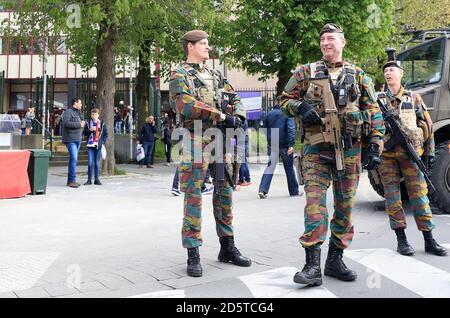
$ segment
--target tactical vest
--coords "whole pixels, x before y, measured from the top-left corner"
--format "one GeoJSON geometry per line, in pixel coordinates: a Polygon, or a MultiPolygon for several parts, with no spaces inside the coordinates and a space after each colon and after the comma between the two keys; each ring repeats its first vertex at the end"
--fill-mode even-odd
{"type": "MultiPolygon", "coordinates": [[[[182,63],[179,68],[186,76],[189,83],[189,87],[192,92],[194,97],[199,101],[201,101],[211,107],[219,108],[221,96],[224,86],[223,78],[219,71],[205,67],[205,71],[201,73],[197,70],[187,63],[182,63]]],[[[188,128],[193,128],[194,126],[193,120],[186,120],[182,114],[179,117],[180,126],[188,128]]],[[[203,120],[202,126],[204,130],[213,126],[213,120],[203,120]]]]}
{"type": "MultiPolygon", "coordinates": [[[[383,92],[378,93],[378,97],[383,104],[387,105],[388,109],[392,109],[395,117],[398,121],[403,129],[406,133],[410,139],[416,150],[423,148],[424,137],[424,133],[422,129],[418,127],[417,122],[417,117],[415,107],[413,102],[413,98],[412,91],[407,91],[405,90],[402,96],[399,104],[392,105],[392,101],[396,100],[395,97],[391,97],[387,94],[383,92]]],[[[385,145],[391,136],[388,132],[385,136],[384,141],[385,145]]]]}
{"type": "MultiPolygon", "coordinates": [[[[354,139],[359,139],[364,135],[370,134],[370,117],[367,112],[359,110],[359,100],[361,96],[361,92],[357,81],[355,65],[345,62],[342,67],[331,70],[327,67],[324,61],[319,61],[310,64],[310,78],[327,76],[329,75],[333,84],[332,89],[342,128],[342,132],[348,134],[354,139]]],[[[310,82],[308,88],[304,97],[308,102],[316,106],[316,109],[323,118],[324,115],[324,108],[322,104],[322,88],[310,82]]],[[[312,145],[325,142],[321,132],[321,126],[304,127],[306,138],[312,145]]]]}

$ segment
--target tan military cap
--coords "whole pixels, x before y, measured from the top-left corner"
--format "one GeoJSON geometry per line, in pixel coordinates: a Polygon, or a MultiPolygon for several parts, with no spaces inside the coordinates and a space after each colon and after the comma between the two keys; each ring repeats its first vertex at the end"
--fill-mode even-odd
{"type": "Polygon", "coordinates": [[[208,38],[208,34],[204,31],[200,30],[194,30],[186,32],[183,36],[182,39],[190,42],[194,42],[199,41],[203,39],[207,39],[208,38]]]}
{"type": "Polygon", "coordinates": [[[320,36],[325,33],[343,33],[343,32],[342,28],[335,24],[331,23],[326,23],[322,28],[320,32],[320,36]]]}

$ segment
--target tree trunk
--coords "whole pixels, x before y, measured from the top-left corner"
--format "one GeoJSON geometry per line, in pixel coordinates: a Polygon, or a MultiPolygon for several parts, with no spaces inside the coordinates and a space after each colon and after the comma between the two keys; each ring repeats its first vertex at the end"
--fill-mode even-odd
{"type": "Polygon", "coordinates": [[[145,122],[146,117],[149,116],[150,108],[149,110],[150,92],[149,88],[150,86],[150,78],[151,74],[150,65],[149,61],[146,60],[141,53],[139,59],[139,67],[137,77],[136,91],[137,103],[136,107],[137,119],[137,128],[136,132],[138,133],[145,122]]]}
{"type": "Polygon", "coordinates": [[[287,72],[285,68],[280,68],[280,69],[278,72],[278,80],[276,85],[277,95],[277,96],[281,95],[287,83],[292,75],[291,71],[289,69],[287,72]]]}
{"type": "Polygon", "coordinates": [[[106,125],[108,132],[108,138],[105,145],[108,153],[106,161],[102,167],[102,173],[109,175],[114,175],[115,170],[114,141],[114,112],[115,80],[115,56],[114,49],[117,39],[117,31],[116,27],[113,23],[109,28],[102,26],[99,31],[99,38],[101,39],[103,34],[107,34],[104,40],[100,40],[96,48],[97,70],[97,105],[101,110],[102,118],[106,125]]]}

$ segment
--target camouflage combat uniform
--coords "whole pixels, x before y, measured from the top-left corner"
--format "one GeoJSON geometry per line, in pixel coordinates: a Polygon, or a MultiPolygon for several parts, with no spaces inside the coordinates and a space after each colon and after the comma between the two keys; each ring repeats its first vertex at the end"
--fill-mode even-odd
{"type": "MultiPolygon", "coordinates": [[[[411,206],[414,212],[414,216],[417,226],[420,231],[429,231],[434,228],[434,224],[432,220],[432,213],[429,205],[427,184],[423,174],[409,156],[399,143],[390,149],[385,148],[382,154],[382,161],[378,169],[379,175],[384,188],[386,203],[386,210],[389,216],[390,221],[390,225],[393,230],[406,228],[405,214],[402,206],[400,186],[400,179],[403,175],[411,206]]],[[[425,152],[429,157],[434,157],[434,141],[432,129],[432,121],[425,105],[422,99],[418,94],[408,91],[402,87],[396,97],[389,93],[380,93],[378,96],[389,108],[393,108],[396,115],[401,118],[400,123],[403,128],[414,145],[417,153],[421,157],[425,152]]],[[[385,137],[385,146],[387,146],[390,135],[388,132],[385,137]]]]}
{"type": "MultiPolygon", "coordinates": [[[[205,147],[211,140],[198,136],[194,136],[194,120],[201,120],[203,132],[219,121],[221,112],[215,106],[220,103],[220,92],[233,92],[233,89],[226,79],[217,71],[202,65],[183,63],[172,73],[170,81],[170,97],[174,103],[182,126],[190,132],[190,143],[194,145],[189,153],[185,153],[180,165],[180,185],[181,191],[185,192],[184,203],[184,214],[182,230],[182,243],[184,248],[194,248],[202,245],[201,228],[201,207],[202,201],[201,186],[210,163],[207,157],[195,163],[193,151],[194,147],[205,147]]],[[[232,216],[232,188],[228,183],[224,182],[218,195],[214,191],[213,198],[214,215],[216,223],[216,232],[219,237],[233,236],[232,216]]],[[[245,118],[246,114],[240,99],[237,95],[228,111],[245,118]]],[[[227,170],[232,174],[232,166],[230,160],[226,164],[227,170]]],[[[210,165],[211,173],[214,177],[214,165],[210,165]]]]}
{"type": "Polygon", "coordinates": [[[348,99],[344,107],[338,107],[339,117],[344,131],[351,134],[352,144],[348,149],[344,149],[345,174],[339,178],[333,163],[323,159],[324,155],[328,157],[334,158],[334,150],[332,144],[323,142],[320,126],[303,127],[304,135],[304,155],[302,163],[305,182],[306,201],[305,212],[305,228],[304,233],[300,238],[300,243],[306,248],[325,242],[328,226],[328,214],[326,206],[326,194],[331,182],[333,186],[334,202],[335,211],[330,223],[331,231],[331,240],[338,249],[345,249],[350,245],[354,232],[352,221],[352,209],[361,171],[361,144],[363,133],[367,138],[367,142],[381,143],[384,135],[384,126],[381,113],[376,103],[376,98],[372,82],[362,69],[347,62],[333,64],[322,60],[314,63],[302,65],[296,70],[286,86],[282,96],[281,107],[283,112],[290,117],[295,117],[297,113],[298,101],[304,100],[315,106],[319,114],[324,117],[323,110],[321,88],[307,80],[312,77],[329,75],[337,88],[347,78],[352,79],[354,85],[348,85],[348,99]]]}

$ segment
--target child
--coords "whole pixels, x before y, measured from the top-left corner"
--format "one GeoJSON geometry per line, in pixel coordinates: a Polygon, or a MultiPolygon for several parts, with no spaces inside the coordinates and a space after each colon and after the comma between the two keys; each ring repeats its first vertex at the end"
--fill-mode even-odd
{"type": "Polygon", "coordinates": [[[94,184],[98,185],[102,184],[99,179],[99,166],[101,154],[101,150],[102,146],[105,142],[108,136],[106,126],[99,118],[100,112],[98,108],[93,108],[91,111],[91,119],[87,123],[84,128],[83,134],[87,137],[88,163],[88,180],[84,185],[92,185],[92,165],[94,165],[94,184]]]}

